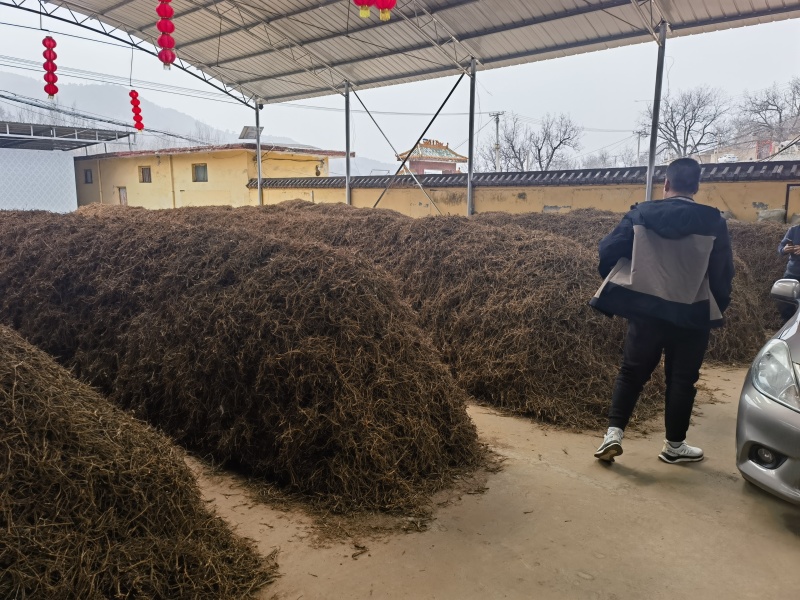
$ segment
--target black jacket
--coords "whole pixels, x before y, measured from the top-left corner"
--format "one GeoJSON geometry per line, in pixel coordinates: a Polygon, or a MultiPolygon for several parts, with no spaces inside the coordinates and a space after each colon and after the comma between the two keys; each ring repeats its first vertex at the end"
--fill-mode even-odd
{"type": "Polygon", "coordinates": [[[729,304],[734,273],[732,253],[726,223],[716,208],[696,203],[689,198],[679,197],[638,204],[627,214],[613,231],[599,243],[600,258],[599,271],[605,281],[591,301],[591,305],[605,314],[626,317],[648,317],[667,321],[684,328],[701,329],[723,326],[722,314],[729,304]]]}

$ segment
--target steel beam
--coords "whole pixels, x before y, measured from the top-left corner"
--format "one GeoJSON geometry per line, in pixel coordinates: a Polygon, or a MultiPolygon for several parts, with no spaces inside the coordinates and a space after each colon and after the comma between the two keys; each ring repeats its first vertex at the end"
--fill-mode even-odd
{"type": "MultiPolygon", "coordinates": [[[[306,45],[338,39],[345,35],[358,42],[357,34],[397,24],[396,20],[394,21],[380,21],[364,26],[350,29],[347,33],[337,32],[329,33],[311,38],[304,39],[299,41],[302,45],[306,45]]],[[[258,57],[262,57],[271,54],[275,50],[268,50],[245,54],[240,57],[234,57],[222,60],[215,64],[221,66],[229,63],[258,57]]],[[[441,13],[441,12],[479,2],[481,0],[458,0],[428,12],[434,15],[441,13]]],[[[404,10],[405,6],[401,9],[399,8],[395,10],[404,10]]]]}
{"type": "Polygon", "coordinates": [[[473,182],[474,164],[474,137],[476,89],[477,70],[476,69],[476,59],[473,57],[471,61],[470,70],[470,97],[469,120],[468,178],[467,181],[467,217],[474,215],[474,186],[473,182]]]}
{"type": "MultiPolygon", "coordinates": [[[[393,182],[402,171],[406,164],[429,130],[457,88],[465,75],[462,73],[451,90],[434,115],[412,148],[408,152],[394,176],[374,204],[372,208],[376,208],[391,186],[393,182]]],[[[418,181],[412,172],[411,174],[413,178],[418,181]]]]}
{"type": "MultiPolygon", "coordinates": [[[[279,21],[284,20],[318,9],[335,4],[340,4],[342,0],[325,0],[313,6],[295,10],[265,18],[258,19],[246,27],[254,28],[265,24],[272,25],[279,21]]],[[[192,40],[186,42],[181,44],[181,48],[183,48],[201,43],[215,40],[238,33],[242,31],[242,27],[237,26],[215,34],[192,40]]],[[[195,9],[191,9],[185,13],[176,14],[175,19],[197,11],[214,7],[217,2],[208,5],[204,5],[195,9]]]]}
{"type": "MultiPolygon", "coordinates": [[[[51,13],[23,6],[21,2],[0,1],[0,6],[3,6],[20,10],[79,27],[102,35],[156,57],[158,53],[143,46],[146,42],[142,40],[137,41],[130,33],[125,32],[126,38],[114,32],[123,31],[116,28],[109,31],[105,27],[103,22],[93,19],[79,20],[67,6],[57,5],[54,9],[62,8],[68,12],[72,18],[70,19],[51,13]],[[96,22],[99,27],[95,27],[85,22],[90,20],[96,22]]],[[[222,82],[218,84],[211,81],[207,74],[192,66],[192,70],[185,66],[180,59],[172,66],[200,80],[242,104],[249,106],[248,100],[238,93],[232,93],[228,85],[222,82]]]]}
{"type": "Polygon", "coordinates": [[[259,206],[263,206],[262,170],[261,140],[260,117],[260,110],[264,107],[259,98],[254,98],[255,102],[256,138],[257,166],[257,174],[258,194],[259,206]]]}
{"type": "Polygon", "coordinates": [[[657,148],[659,118],[662,88],[664,64],[667,27],[667,23],[663,20],[659,26],[659,42],[656,75],[654,99],[652,111],[651,133],[648,166],[646,186],[646,194],[645,201],[651,201],[653,192],[653,181],[657,148]]]}
{"type": "Polygon", "coordinates": [[[345,123],[346,133],[345,137],[346,153],[346,159],[345,163],[346,169],[345,177],[346,205],[352,205],[351,174],[351,155],[350,112],[350,85],[349,81],[345,81],[345,91],[344,95],[345,101],[345,123]]]}
{"type": "MultiPolygon", "coordinates": [[[[380,126],[372,114],[354,90],[354,94],[356,98],[362,106],[367,114],[373,122],[378,130],[397,157],[399,154],[394,145],[380,126]]],[[[440,210],[436,204],[427,192],[415,174],[409,172],[410,176],[419,188],[441,215],[440,210]]],[[[390,182],[388,185],[392,183],[390,178],[390,182]]]]}
{"type": "MultiPolygon", "coordinates": [[[[477,31],[461,34],[457,39],[449,35],[437,39],[426,35],[426,42],[407,46],[403,48],[393,49],[363,57],[348,59],[329,64],[333,68],[345,67],[367,60],[390,58],[398,54],[411,53],[438,47],[441,48],[447,44],[463,43],[489,35],[501,33],[591,13],[591,12],[629,5],[630,0],[614,0],[596,5],[591,5],[540,17],[519,20],[505,25],[486,30],[477,31]]],[[[560,46],[522,54],[518,57],[531,56],[541,53],[552,52],[588,44],[584,42],[562,44],[560,46]]],[[[293,70],[272,75],[243,81],[243,84],[252,83],[277,77],[286,77],[300,74],[304,71],[293,70]]],[[[464,54],[460,62],[453,56],[448,56],[449,60],[455,62],[455,67],[466,74],[467,70],[460,63],[472,57],[468,54],[464,54]]],[[[647,31],[638,31],[634,34],[626,33],[619,37],[623,39],[636,35],[640,35],[647,31]]],[[[256,56],[264,56],[264,52],[257,54],[249,55],[237,60],[242,60],[256,56]]],[[[451,65],[434,71],[438,72],[450,70],[451,65]]],[[[486,59],[480,58],[481,64],[487,64],[486,59]]],[[[315,42],[313,40],[303,42],[304,45],[315,42]]],[[[407,21],[411,22],[413,18],[405,17],[407,21]]],[[[233,62],[234,59],[217,63],[233,62]]],[[[356,82],[360,85],[365,85],[365,82],[356,82]]],[[[612,36],[610,40],[617,39],[617,36],[612,36]]],[[[597,42],[607,41],[603,38],[597,42]]],[[[492,61],[497,63],[497,58],[492,61]]]]}
{"type": "MultiPolygon", "coordinates": [[[[204,6],[201,10],[212,15],[221,21],[241,30],[261,43],[284,55],[288,60],[297,64],[308,74],[320,80],[330,92],[340,93],[338,89],[345,77],[330,67],[321,59],[306,49],[300,44],[274,26],[258,19],[258,15],[250,8],[234,2],[233,4],[236,8],[242,22],[238,23],[226,15],[219,14],[210,7],[204,6]],[[330,80],[325,79],[320,75],[320,71],[327,71],[330,75],[330,80]],[[254,29],[263,29],[265,36],[256,35],[254,29]],[[245,15],[255,20],[245,24],[245,15]]],[[[193,4],[197,4],[196,0],[187,0],[193,4]]],[[[235,85],[243,85],[240,81],[235,85]]]]}

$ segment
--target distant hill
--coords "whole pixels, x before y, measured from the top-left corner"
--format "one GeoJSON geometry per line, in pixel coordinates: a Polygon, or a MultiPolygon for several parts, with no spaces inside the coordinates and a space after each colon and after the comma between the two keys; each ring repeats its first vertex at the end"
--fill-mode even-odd
{"type": "MultiPolygon", "coordinates": [[[[236,143],[240,132],[223,131],[182,112],[142,99],[142,109],[147,127],[194,138],[206,143],[236,143]]],[[[59,82],[58,102],[64,108],[76,108],[79,112],[111,117],[115,115],[114,107],[122,105],[128,110],[130,100],[127,89],[121,86],[102,84],[72,84],[59,82]]],[[[35,98],[43,97],[41,80],[0,71],[0,90],[35,98]]],[[[352,162],[352,172],[353,176],[394,174],[398,166],[362,157],[355,157],[352,162]]],[[[147,149],[186,145],[190,143],[173,138],[168,139],[158,136],[140,138],[136,148],[147,149]]],[[[30,121],[35,119],[31,113],[27,114],[5,102],[0,105],[0,119],[30,121]]],[[[263,135],[262,142],[268,144],[312,147],[288,137],[263,135]]],[[[345,175],[345,158],[330,159],[330,175],[345,175]]],[[[88,152],[95,152],[127,150],[128,146],[126,141],[122,143],[96,146],[88,152]]],[[[97,123],[98,128],[110,128],[109,124],[97,123]]],[[[82,122],[83,126],[94,126],[82,122]]]]}
{"type": "MultiPolygon", "coordinates": [[[[230,143],[238,141],[239,132],[225,131],[218,129],[175,109],[164,107],[142,98],[142,110],[149,128],[166,131],[215,143],[230,143]]],[[[110,117],[116,113],[108,107],[125,106],[128,110],[130,100],[127,89],[121,86],[101,84],[72,84],[59,82],[59,105],[68,108],[74,107],[83,113],[88,113],[110,117]]],[[[26,96],[37,98],[42,98],[42,86],[39,80],[12,73],[0,71],[0,89],[26,96]]],[[[263,135],[261,140],[266,143],[288,145],[296,145],[300,143],[288,137],[263,135]]],[[[17,118],[19,112],[4,102],[0,107],[5,114],[1,118],[12,120],[17,118]]],[[[109,125],[98,124],[99,127],[109,127],[109,125]]],[[[31,120],[29,115],[26,121],[31,120]]]]}

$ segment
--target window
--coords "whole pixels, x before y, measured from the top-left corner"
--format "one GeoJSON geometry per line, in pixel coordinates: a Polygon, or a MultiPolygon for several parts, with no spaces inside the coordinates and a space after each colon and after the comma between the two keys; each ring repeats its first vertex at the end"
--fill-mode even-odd
{"type": "Polygon", "coordinates": [[[208,175],[207,164],[192,164],[192,182],[208,182],[208,175]]]}
{"type": "Polygon", "coordinates": [[[139,166],[139,183],[152,183],[151,171],[151,167],[139,166]]]}
{"type": "Polygon", "coordinates": [[[93,182],[93,177],[92,170],[90,169],[85,169],[84,172],[84,183],[87,184],[92,184],[93,182]]]}

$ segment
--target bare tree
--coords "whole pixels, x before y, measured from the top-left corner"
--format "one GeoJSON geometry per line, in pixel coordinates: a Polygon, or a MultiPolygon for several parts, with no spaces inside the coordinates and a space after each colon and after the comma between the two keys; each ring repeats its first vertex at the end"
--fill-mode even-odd
{"type": "MultiPolygon", "coordinates": [[[[550,168],[569,168],[572,164],[569,157],[569,150],[576,150],[580,148],[580,141],[583,131],[568,115],[546,115],[538,126],[529,125],[521,116],[512,113],[509,117],[505,118],[500,133],[500,166],[502,171],[517,171],[546,170],[550,168]]],[[[478,169],[483,170],[495,170],[495,140],[492,136],[478,149],[478,169]]]]}
{"type": "MultiPolygon", "coordinates": [[[[703,86],[673,93],[669,93],[662,99],[659,123],[659,142],[658,149],[660,153],[672,155],[677,158],[694,155],[721,143],[728,125],[727,121],[729,108],[727,99],[721,90],[703,86]]],[[[642,117],[642,127],[647,127],[652,120],[652,106],[648,106],[642,117]]]]}
{"type": "Polygon", "coordinates": [[[522,122],[520,116],[512,113],[511,118],[504,120],[500,141],[501,166],[505,166],[505,170],[514,171],[529,171],[531,167],[532,150],[531,143],[531,128],[522,122]]]}
{"type": "Polygon", "coordinates": [[[595,154],[590,155],[584,158],[583,163],[583,167],[588,169],[597,168],[603,168],[616,166],[616,157],[611,155],[606,149],[602,149],[595,154]]]}
{"type": "Polygon", "coordinates": [[[580,149],[580,141],[584,130],[566,114],[552,115],[548,113],[543,119],[539,128],[531,131],[530,140],[532,147],[534,165],[540,170],[548,170],[554,162],[557,164],[566,158],[568,149],[576,150],[580,149]]]}
{"type": "Polygon", "coordinates": [[[756,138],[767,138],[772,141],[782,142],[797,133],[800,128],[800,77],[794,77],[787,87],[782,88],[776,83],[769,88],[752,94],[745,93],[744,98],[739,107],[739,114],[740,130],[756,138]]]}
{"type": "Polygon", "coordinates": [[[625,167],[639,166],[647,163],[647,159],[645,156],[637,154],[637,149],[633,146],[626,146],[621,152],[618,158],[620,166],[625,167]]]}

